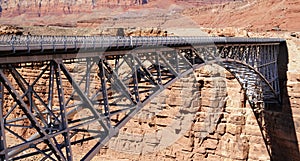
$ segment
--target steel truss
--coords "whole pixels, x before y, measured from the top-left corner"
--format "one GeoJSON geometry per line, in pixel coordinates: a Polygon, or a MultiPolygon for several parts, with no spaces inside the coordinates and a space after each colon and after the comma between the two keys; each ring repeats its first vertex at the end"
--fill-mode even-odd
{"type": "MultiPolygon", "coordinates": [[[[1,134],[0,155],[2,160],[16,160],[35,157],[41,160],[66,160],[70,161],[79,158],[83,160],[89,160],[99,152],[100,148],[108,142],[111,137],[115,136],[122,127],[142,108],[151,100],[174,82],[204,65],[211,64],[217,64],[223,67],[233,74],[239,82],[244,90],[258,122],[267,146],[269,145],[269,139],[263,119],[263,110],[277,108],[280,104],[280,93],[277,66],[277,57],[279,53],[279,44],[250,44],[238,44],[212,45],[177,47],[171,50],[163,48],[151,51],[145,50],[134,50],[126,54],[117,54],[111,55],[99,54],[99,56],[86,57],[67,59],[55,59],[36,63],[2,64],[0,70],[1,96],[3,107],[0,114],[0,129],[1,134]],[[84,149],[77,157],[73,152],[75,146],[79,146],[88,141],[94,144],[88,149],[84,149]],[[32,69],[33,74],[29,75],[24,69],[32,69]]],[[[268,150],[271,156],[270,148],[268,150]]]]}

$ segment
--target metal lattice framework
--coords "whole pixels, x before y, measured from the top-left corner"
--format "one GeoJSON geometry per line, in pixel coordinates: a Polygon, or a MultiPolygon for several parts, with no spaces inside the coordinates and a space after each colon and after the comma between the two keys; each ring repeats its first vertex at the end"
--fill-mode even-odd
{"type": "Polygon", "coordinates": [[[23,37],[8,36],[0,38],[0,72],[2,108],[0,115],[0,129],[1,135],[0,154],[1,160],[16,160],[36,157],[41,160],[72,160],[76,159],[89,160],[98,153],[101,147],[112,137],[142,108],[151,100],[174,82],[204,65],[211,64],[218,64],[232,73],[239,82],[244,90],[258,122],[270,155],[269,138],[263,119],[263,109],[274,109],[280,107],[280,93],[277,64],[280,44],[285,41],[278,39],[213,38],[205,37],[59,37],[23,37]],[[80,145],[88,141],[94,141],[90,148],[83,150],[79,157],[72,154],[72,147],[80,145]]]}

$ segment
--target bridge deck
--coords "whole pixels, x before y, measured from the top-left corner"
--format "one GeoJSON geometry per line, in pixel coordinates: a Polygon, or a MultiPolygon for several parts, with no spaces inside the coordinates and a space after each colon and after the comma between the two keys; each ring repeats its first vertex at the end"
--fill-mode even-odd
{"type": "Polygon", "coordinates": [[[168,47],[181,49],[185,47],[206,45],[204,46],[213,45],[223,45],[229,44],[233,45],[244,44],[254,45],[275,44],[281,43],[285,41],[284,39],[274,38],[244,38],[222,37],[149,37],[105,37],[101,36],[85,37],[49,36],[0,36],[0,64],[11,63],[19,63],[33,61],[39,61],[52,60],[58,58],[68,59],[73,58],[78,58],[83,57],[78,53],[84,53],[84,57],[88,56],[107,55],[116,55],[125,54],[132,50],[147,50],[145,49],[155,50],[168,47]]]}

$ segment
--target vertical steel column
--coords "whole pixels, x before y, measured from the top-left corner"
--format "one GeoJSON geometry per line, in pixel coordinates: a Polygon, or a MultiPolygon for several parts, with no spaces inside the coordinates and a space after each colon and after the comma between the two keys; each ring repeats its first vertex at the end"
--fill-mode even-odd
{"type": "Polygon", "coordinates": [[[270,66],[272,65],[270,63],[271,59],[270,58],[272,53],[270,49],[271,46],[267,45],[269,46],[265,46],[267,47],[267,51],[266,56],[267,56],[265,64],[267,64],[267,70],[266,77],[268,81],[271,81],[272,79],[271,73],[272,73],[270,66]]]}
{"type": "Polygon", "coordinates": [[[175,61],[176,71],[177,73],[181,72],[179,70],[179,64],[178,55],[176,51],[173,52],[175,56],[173,57],[175,57],[175,61]]]}
{"type": "MultiPolygon", "coordinates": [[[[278,61],[279,49],[279,45],[276,45],[275,48],[274,52],[275,54],[274,60],[276,61],[275,65],[274,69],[275,67],[274,73],[276,74],[277,80],[276,78],[275,90],[279,96],[280,94],[279,80],[278,65],[278,61]]],[[[279,97],[279,98],[281,102],[281,97],[279,97]]]]}
{"type": "Polygon", "coordinates": [[[255,52],[253,54],[253,66],[258,72],[259,70],[259,66],[258,68],[259,64],[258,60],[260,51],[260,47],[258,44],[255,48],[255,52]]]}
{"type": "MultiPolygon", "coordinates": [[[[60,128],[61,126],[60,130],[62,131],[66,129],[68,129],[68,120],[67,120],[65,104],[64,97],[64,93],[62,80],[61,73],[61,69],[59,64],[55,64],[56,86],[57,85],[58,96],[60,108],[61,123],[60,128]]],[[[68,161],[72,161],[72,153],[70,140],[69,131],[67,131],[62,134],[64,138],[66,151],[66,158],[68,161]]]]}
{"type": "Polygon", "coordinates": [[[85,89],[85,93],[89,98],[89,92],[90,94],[89,90],[90,92],[90,76],[91,70],[90,72],[91,68],[91,64],[92,66],[91,62],[91,58],[86,58],[86,76],[85,89]]]}
{"type": "Polygon", "coordinates": [[[107,90],[107,86],[106,86],[107,84],[105,76],[105,70],[103,64],[103,59],[100,59],[99,64],[98,62],[99,71],[98,75],[100,79],[101,83],[102,93],[103,98],[104,114],[106,116],[106,120],[108,128],[110,129],[113,127],[111,126],[110,113],[109,104],[107,90]]]}
{"type": "Polygon", "coordinates": [[[115,69],[117,73],[119,68],[117,67],[119,66],[120,56],[119,55],[115,57],[115,69]]]}
{"type": "Polygon", "coordinates": [[[157,73],[157,81],[160,86],[162,84],[161,75],[161,66],[159,60],[159,54],[161,53],[157,52],[155,54],[155,62],[156,62],[155,66],[157,73]]]}
{"type": "Polygon", "coordinates": [[[262,60],[261,58],[262,62],[261,65],[263,66],[262,69],[262,73],[265,77],[266,76],[267,70],[265,64],[266,64],[267,52],[267,48],[268,47],[264,46],[263,47],[262,60]]]}
{"type": "Polygon", "coordinates": [[[3,85],[0,81],[0,140],[1,138],[0,143],[0,152],[4,152],[5,153],[0,155],[0,160],[4,160],[8,161],[8,157],[6,149],[7,149],[5,133],[4,121],[3,112],[3,106],[4,96],[3,98],[4,90],[3,85]]]}
{"type": "MultiPolygon", "coordinates": [[[[48,105],[47,106],[49,110],[52,110],[53,102],[53,98],[54,82],[54,62],[52,61],[50,62],[49,71],[50,69],[49,74],[49,83],[48,88],[49,88],[47,101],[48,103],[48,105]]],[[[47,121],[48,126],[53,126],[54,122],[53,124],[50,114],[49,116],[48,114],[47,121]]]]}
{"type": "Polygon", "coordinates": [[[136,64],[134,58],[131,53],[130,58],[131,56],[131,62],[130,62],[133,68],[132,67],[133,71],[133,76],[132,74],[133,79],[134,91],[137,104],[138,103],[140,103],[139,90],[138,83],[139,85],[138,78],[138,73],[139,75],[140,73],[139,68],[141,68],[137,65],[136,64]],[[139,73],[138,72],[139,70],[139,73]]]}

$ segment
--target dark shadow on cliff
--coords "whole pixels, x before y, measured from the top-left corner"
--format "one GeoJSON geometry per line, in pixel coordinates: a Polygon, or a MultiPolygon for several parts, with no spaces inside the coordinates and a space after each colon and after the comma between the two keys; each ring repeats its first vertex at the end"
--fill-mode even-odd
{"type": "Polygon", "coordinates": [[[289,98],[287,88],[287,77],[288,65],[289,59],[287,46],[286,42],[282,42],[280,45],[278,60],[278,69],[280,86],[282,103],[281,109],[279,111],[275,111],[269,110],[265,111],[265,115],[264,119],[266,122],[266,129],[270,138],[269,143],[272,151],[271,156],[271,161],[284,161],[282,160],[291,161],[295,161],[300,160],[299,150],[297,137],[293,117],[293,115],[289,98]]]}

